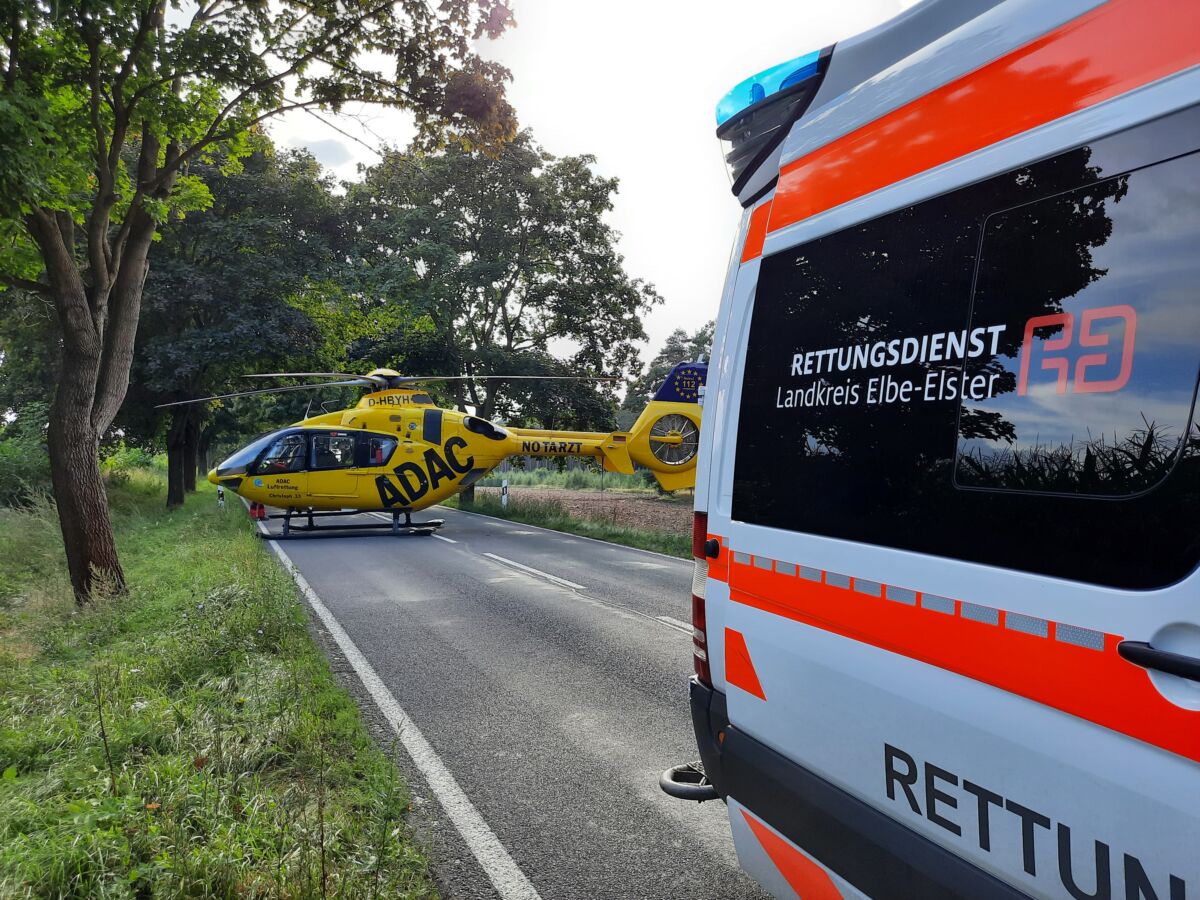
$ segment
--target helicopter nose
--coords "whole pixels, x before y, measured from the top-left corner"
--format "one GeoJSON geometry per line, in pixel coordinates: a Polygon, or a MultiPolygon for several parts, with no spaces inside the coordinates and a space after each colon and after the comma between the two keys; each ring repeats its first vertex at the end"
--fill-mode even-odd
{"type": "Polygon", "coordinates": [[[215,485],[219,484],[219,481],[217,473],[217,469],[215,467],[207,473],[207,481],[215,485]]]}

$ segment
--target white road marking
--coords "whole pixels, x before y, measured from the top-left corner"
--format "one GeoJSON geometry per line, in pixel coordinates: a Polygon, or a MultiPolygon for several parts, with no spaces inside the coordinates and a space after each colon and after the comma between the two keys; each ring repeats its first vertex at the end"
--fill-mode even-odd
{"type": "MultiPolygon", "coordinates": [[[[616,551],[628,551],[648,554],[668,560],[678,565],[691,569],[693,564],[691,560],[686,560],[682,558],[634,547],[624,545],[580,535],[555,530],[525,523],[519,523],[526,527],[550,533],[572,540],[582,540],[603,545],[608,549],[616,551]]],[[[441,507],[447,511],[483,518],[491,525],[498,527],[505,527],[510,520],[505,520],[479,513],[450,507],[441,507]]]]}
{"type": "Polygon", "coordinates": [[[500,563],[548,580],[558,585],[578,590],[586,590],[585,586],[551,574],[492,553],[485,553],[481,555],[500,563]]]}
{"type": "Polygon", "coordinates": [[[670,616],[655,616],[656,620],[675,628],[688,634],[692,634],[694,627],[670,616]]]}
{"type": "Polygon", "coordinates": [[[457,541],[441,535],[434,533],[436,534],[430,535],[433,537],[444,542],[455,544],[457,543],[457,541]]]}
{"type": "MultiPolygon", "coordinates": [[[[540,895],[465,794],[452,774],[333,615],[323,603],[277,542],[270,540],[269,544],[352,667],[381,712],[386,718],[453,824],[503,900],[540,900],[540,895]]],[[[257,522],[261,532],[268,533],[263,522],[257,522]]]]}

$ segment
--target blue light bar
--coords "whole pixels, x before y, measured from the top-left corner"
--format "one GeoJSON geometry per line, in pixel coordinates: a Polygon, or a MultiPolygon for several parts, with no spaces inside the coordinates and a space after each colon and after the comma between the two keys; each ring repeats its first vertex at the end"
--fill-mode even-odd
{"type": "Polygon", "coordinates": [[[741,82],[726,94],[717,105],[716,117],[718,127],[746,109],[818,72],[820,51],[814,51],[789,61],[769,68],[741,82]]]}

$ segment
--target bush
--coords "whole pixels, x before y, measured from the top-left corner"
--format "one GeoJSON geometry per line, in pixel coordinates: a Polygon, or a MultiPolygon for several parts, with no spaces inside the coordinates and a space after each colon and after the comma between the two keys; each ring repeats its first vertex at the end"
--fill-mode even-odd
{"type": "Polygon", "coordinates": [[[155,469],[165,468],[165,460],[160,462],[159,456],[148,452],[140,448],[127,446],[123,442],[103,452],[101,463],[101,472],[111,484],[126,484],[130,482],[134,473],[155,469]]]}
{"type": "Polygon", "coordinates": [[[50,492],[50,469],[47,449],[42,439],[33,435],[18,433],[0,440],[0,506],[26,506],[37,497],[50,492]]]}

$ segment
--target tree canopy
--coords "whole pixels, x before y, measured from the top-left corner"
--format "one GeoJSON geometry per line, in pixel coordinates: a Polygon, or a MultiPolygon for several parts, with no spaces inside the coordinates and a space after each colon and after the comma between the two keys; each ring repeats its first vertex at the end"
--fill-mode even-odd
{"type": "Polygon", "coordinates": [[[219,165],[200,164],[192,168],[214,197],[209,209],[166,224],[151,252],[129,400],[118,420],[126,432],[155,437],[169,420],[166,441],[169,463],[168,505],[182,504],[184,487],[193,486],[198,455],[203,451],[204,408],[196,405],[160,410],[154,406],[218,392],[232,379],[270,367],[317,360],[322,345],[318,327],[290,301],[304,292],[336,292],[336,251],[342,223],[331,182],[311,156],[303,152],[278,152],[262,139],[256,151],[234,172],[222,172],[219,165]]]}
{"type": "Polygon", "coordinates": [[[471,39],[497,35],[512,22],[505,0],[387,0],[379,3],[344,0],[281,0],[267,5],[229,0],[203,0],[185,7],[159,0],[112,0],[103,4],[1,0],[0,13],[0,283],[47,298],[54,307],[62,355],[49,429],[52,477],[76,596],[86,600],[96,576],[121,589],[124,585],[96,456],[101,438],[113,421],[127,392],[149,250],[158,228],[175,215],[208,207],[213,197],[192,164],[218,160],[230,167],[249,151],[249,138],[258,124],[283,113],[318,108],[337,111],[348,102],[384,104],[413,111],[421,143],[436,146],[451,132],[468,145],[495,148],[515,132],[515,115],[504,98],[505,70],[472,52],[471,39]],[[378,58],[394,60],[394,69],[380,72],[372,64],[378,58]]]}
{"type": "MultiPolygon", "coordinates": [[[[618,182],[594,174],[591,156],[555,157],[543,151],[525,131],[495,156],[451,145],[440,153],[391,152],[347,192],[347,217],[355,233],[359,283],[366,295],[383,305],[399,304],[420,313],[414,324],[356,352],[381,359],[403,355],[407,364],[438,374],[622,375],[636,364],[637,342],[645,338],[641,318],[660,298],[650,285],[625,273],[616,234],[606,220],[618,182]],[[559,363],[552,351],[567,352],[567,359],[559,363]]],[[[530,382],[486,382],[458,387],[453,400],[486,416],[578,427],[611,422],[612,414],[591,386],[530,382]]]]}

